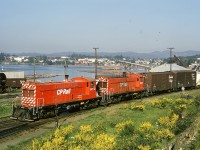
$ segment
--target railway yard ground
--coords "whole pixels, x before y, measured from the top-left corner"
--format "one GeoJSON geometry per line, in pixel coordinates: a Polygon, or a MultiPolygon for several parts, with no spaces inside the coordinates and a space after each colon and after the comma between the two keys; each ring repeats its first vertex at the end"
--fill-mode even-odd
{"type": "Polygon", "coordinates": [[[12,90],[12,92],[1,94],[0,95],[0,117],[5,117],[3,116],[11,115],[12,109],[12,104],[14,104],[14,102],[19,100],[21,96],[21,90],[19,89],[15,90],[12,90]]]}
{"type": "MultiPolygon", "coordinates": [[[[89,141],[95,141],[98,143],[96,136],[103,135],[107,135],[109,139],[114,139],[116,143],[101,145],[109,148],[110,145],[114,149],[114,145],[122,149],[125,147],[131,147],[130,142],[136,143],[138,144],[137,148],[139,149],[151,147],[153,149],[159,145],[163,148],[171,148],[178,149],[182,147],[186,149],[192,149],[196,147],[200,148],[200,115],[199,110],[200,100],[190,105],[191,100],[196,98],[196,96],[200,98],[200,89],[197,89],[188,91],[171,93],[134,100],[124,101],[118,104],[112,104],[106,107],[100,107],[93,109],[81,111],[66,115],[66,117],[59,119],[58,124],[60,130],[64,127],[71,125],[74,127],[73,132],[67,137],[71,138],[72,142],[76,143],[77,138],[81,139],[83,135],[85,140],[90,134],[93,139],[89,141]],[[167,117],[171,112],[173,107],[175,113],[181,116],[179,123],[174,126],[171,124],[169,130],[165,130],[160,126],[167,126],[163,120],[169,120],[173,122],[172,118],[167,117]],[[158,139],[154,140],[152,137],[148,137],[151,133],[157,131],[158,127],[162,131],[168,131],[164,134],[168,136],[162,139],[159,144],[158,139]],[[176,105],[180,108],[174,108],[175,105],[167,105],[168,102],[172,99],[182,105],[176,105]],[[81,126],[84,127],[86,131],[81,135],[81,126]],[[142,131],[146,131],[147,135],[142,135],[142,131]],[[157,145],[149,143],[147,142],[150,141],[157,144],[157,145]],[[140,137],[137,134],[140,130],[140,137]],[[159,103],[156,101],[158,100],[162,101],[159,103]],[[184,102],[180,100],[184,98],[184,102]],[[119,133],[120,135],[120,141],[119,138],[119,133]],[[148,130],[144,130],[148,128],[148,130]]],[[[38,145],[35,145],[31,142],[35,139],[40,142],[40,146],[45,150],[45,140],[49,139],[50,145],[55,135],[55,128],[57,123],[55,118],[51,118],[46,123],[39,125],[35,128],[27,129],[11,136],[0,139],[1,146],[0,149],[9,149],[7,150],[16,149],[33,149],[33,145],[36,150],[38,145]]],[[[12,105],[15,100],[19,99],[22,91],[18,90],[10,93],[0,95],[0,117],[11,115],[12,109],[12,105]]],[[[93,144],[89,143],[86,148],[96,146],[93,144]]],[[[75,148],[79,146],[75,144],[70,147],[75,148]]],[[[84,143],[82,148],[84,149],[84,143]]],[[[99,147],[104,148],[106,147],[99,147]]]]}

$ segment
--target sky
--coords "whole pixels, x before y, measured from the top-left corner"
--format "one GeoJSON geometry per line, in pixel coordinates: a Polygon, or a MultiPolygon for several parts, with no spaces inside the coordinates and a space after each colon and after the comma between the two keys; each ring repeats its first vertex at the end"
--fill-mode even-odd
{"type": "Polygon", "coordinates": [[[173,51],[200,50],[200,0],[0,0],[0,52],[10,53],[13,52],[17,53],[24,52],[44,52],[48,53],[72,51],[75,52],[94,52],[93,48],[99,48],[98,51],[107,52],[123,52],[127,51],[138,52],[144,52],[163,51],[170,47],[176,48],[173,51]]]}

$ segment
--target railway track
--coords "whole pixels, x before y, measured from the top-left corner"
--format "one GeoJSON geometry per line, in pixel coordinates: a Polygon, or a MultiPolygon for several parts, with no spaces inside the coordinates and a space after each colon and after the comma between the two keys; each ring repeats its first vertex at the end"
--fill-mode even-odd
{"type": "Polygon", "coordinates": [[[11,135],[15,134],[23,130],[25,126],[26,126],[30,123],[26,122],[22,122],[15,120],[10,119],[10,116],[8,116],[0,118],[0,139],[4,138],[11,135]]]}
{"type": "Polygon", "coordinates": [[[66,117],[66,115],[62,115],[58,117],[49,118],[45,119],[38,120],[40,121],[30,122],[23,122],[18,120],[14,120],[9,117],[11,116],[8,116],[0,118],[0,140],[13,135],[17,134],[26,130],[33,129],[35,129],[42,125],[46,124],[47,123],[58,122],[58,120],[64,117],[66,117]]]}
{"type": "Polygon", "coordinates": [[[0,119],[0,141],[7,138],[7,137],[15,135],[21,132],[26,131],[30,129],[36,129],[45,124],[50,123],[55,123],[55,128],[57,128],[63,124],[63,120],[62,122],[61,120],[66,118],[75,116],[80,114],[84,112],[86,110],[80,110],[82,111],[78,111],[71,113],[66,113],[60,114],[60,115],[56,117],[56,116],[51,118],[41,119],[39,121],[31,122],[15,120],[11,119],[10,116],[2,117],[0,119]],[[59,125],[58,123],[59,121],[59,125]]]}

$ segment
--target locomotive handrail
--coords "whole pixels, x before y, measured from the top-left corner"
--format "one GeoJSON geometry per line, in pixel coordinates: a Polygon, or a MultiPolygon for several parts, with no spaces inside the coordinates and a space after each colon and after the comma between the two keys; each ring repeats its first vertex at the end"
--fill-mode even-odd
{"type": "Polygon", "coordinates": [[[38,98],[36,101],[36,107],[35,105],[36,109],[36,113],[35,110],[35,108],[33,108],[33,115],[37,114],[39,111],[39,100],[42,99],[43,101],[42,107],[43,105],[44,107],[44,98],[38,98]]]}
{"type": "Polygon", "coordinates": [[[39,99],[37,99],[37,108],[36,106],[37,110],[36,108],[36,113],[38,113],[38,103],[39,99]]]}

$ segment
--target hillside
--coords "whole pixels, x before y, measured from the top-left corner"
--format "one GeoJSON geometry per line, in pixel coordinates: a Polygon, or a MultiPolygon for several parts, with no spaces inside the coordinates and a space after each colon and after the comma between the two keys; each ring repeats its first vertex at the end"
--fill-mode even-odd
{"type": "MultiPolygon", "coordinates": [[[[98,56],[106,57],[110,57],[117,56],[121,55],[125,57],[136,58],[168,58],[170,55],[169,51],[165,50],[167,51],[156,51],[148,53],[142,52],[143,53],[138,53],[133,51],[111,52],[98,52],[98,56]]],[[[94,54],[93,50],[89,50],[86,52],[81,52],[75,51],[77,52],[69,51],[64,52],[50,53],[16,53],[16,55],[27,56],[36,56],[40,55],[55,56],[71,56],[73,54],[77,54],[90,56],[94,56],[94,54]]],[[[189,51],[179,52],[173,51],[173,55],[185,57],[186,56],[200,55],[200,51],[188,50],[189,51]]]]}

